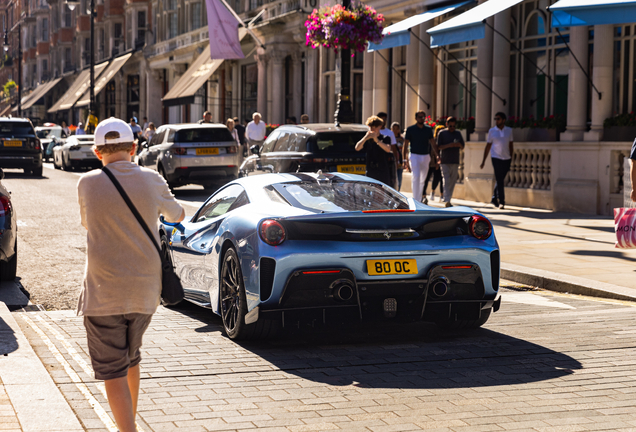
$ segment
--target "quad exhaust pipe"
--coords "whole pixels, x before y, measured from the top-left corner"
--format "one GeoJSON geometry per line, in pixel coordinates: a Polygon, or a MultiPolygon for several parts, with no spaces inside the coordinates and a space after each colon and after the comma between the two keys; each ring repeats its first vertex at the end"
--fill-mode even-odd
{"type": "Polygon", "coordinates": [[[349,301],[353,298],[354,294],[354,288],[350,281],[346,280],[338,280],[333,286],[332,290],[332,294],[335,299],[339,301],[345,302],[349,301]]]}
{"type": "Polygon", "coordinates": [[[449,291],[449,282],[447,278],[443,277],[438,277],[432,284],[432,294],[436,297],[440,298],[445,296],[449,291]]]}

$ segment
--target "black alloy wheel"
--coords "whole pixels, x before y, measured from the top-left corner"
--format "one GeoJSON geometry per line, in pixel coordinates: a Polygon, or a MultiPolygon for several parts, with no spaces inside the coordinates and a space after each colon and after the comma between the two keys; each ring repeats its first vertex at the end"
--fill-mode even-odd
{"type": "Polygon", "coordinates": [[[246,297],[242,274],[237,254],[234,249],[230,248],[225,252],[221,269],[220,280],[220,310],[225,330],[229,338],[235,340],[243,339],[246,335],[247,326],[245,323],[245,316],[247,313],[247,306],[246,297]]]}

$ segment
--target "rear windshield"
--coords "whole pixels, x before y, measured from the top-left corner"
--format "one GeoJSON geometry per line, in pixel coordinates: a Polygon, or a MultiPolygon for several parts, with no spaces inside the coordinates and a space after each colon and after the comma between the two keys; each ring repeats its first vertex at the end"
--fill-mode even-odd
{"type": "Polygon", "coordinates": [[[323,155],[354,152],[356,143],[364,137],[365,132],[348,132],[344,133],[330,132],[317,133],[317,134],[309,140],[308,145],[309,146],[308,151],[318,154],[323,155]]]}
{"type": "Polygon", "coordinates": [[[199,128],[195,129],[182,129],[175,132],[174,142],[179,143],[188,143],[211,142],[220,142],[235,141],[227,128],[199,128]]]}
{"type": "Polygon", "coordinates": [[[287,183],[283,185],[276,185],[277,191],[295,206],[317,211],[332,212],[376,210],[401,209],[410,209],[405,197],[384,185],[368,182],[335,181],[313,182],[307,182],[287,183]]]}
{"type": "Polygon", "coordinates": [[[29,123],[21,122],[0,122],[0,137],[26,136],[35,136],[35,132],[33,128],[29,123]]]}

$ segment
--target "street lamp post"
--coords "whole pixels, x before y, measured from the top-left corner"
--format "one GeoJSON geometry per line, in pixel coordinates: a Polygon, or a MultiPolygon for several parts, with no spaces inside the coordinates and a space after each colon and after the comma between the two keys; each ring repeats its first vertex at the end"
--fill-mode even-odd
{"type": "MultiPolygon", "coordinates": [[[[335,122],[337,125],[341,123],[353,123],[354,119],[350,97],[351,59],[351,53],[350,49],[342,49],[340,53],[340,80],[341,86],[337,108],[335,115],[335,122]]],[[[343,7],[349,8],[352,0],[342,0],[343,7]]]]}
{"type": "MultiPolygon", "coordinates": [[[[94,26],[95,4],[95,0],[90,0],[90,10],[86,12],[90,13],[90,50],[89,54],[90,62],[90,67],[89,106],[89,114],[93,114],[95,107],[95,94],[94,90],[95,86],[94,67],[94,26]]],[[[72,12],[76,7],[80,5],[80,0],[66,0],[65,2],[72,12]]]]}
{"type": "MultiPolygon", "coordinates": [[[[21,40],[22,36],[21,31],[21,22],[18,22],[11,30],[5,28],[4,42],[3,47],[6,54],[10,47],[8,39],[8,35],[12,32],[17,29],[18,35],[18,103],[18,110],[17,108],[18,117],[22,117],[21,97],[22,89],[22,49],[21,40]]],[[[4,22],[8,22],[8,11],[7,16],[4,22]]]]}

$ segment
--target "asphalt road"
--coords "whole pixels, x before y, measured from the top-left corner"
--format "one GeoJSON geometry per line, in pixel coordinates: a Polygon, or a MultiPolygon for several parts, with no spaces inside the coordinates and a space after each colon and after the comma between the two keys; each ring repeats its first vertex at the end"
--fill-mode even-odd
{"type": "MultiPolygon", "coordinates": [[[[446,431],[586,431],[591,430],[636,431],[636,398],[634,326],[636,305],[617,301],[605,301],[540,291],[502,289],[503,305],[480,330],[445,333],[426,323],[369,325],[317,330],[294,330],[270,341],[237,344],[223,336],[221,321],[206,310],[188,304],[172,309],[159,308],[144,339],[138,430],[147,432],[253,430],[273,432],[296,432],[337,430],[378,432],[421,430],[446,431]]],[[[14,312],[15,318],[85,429],[92,432],[116,432],[102,383],[93,379],[81,318],[75,317],[72,311],[14,312]]]]}
{"type": "MultiPolygon", "coordinates": [[[[76,307],[84,272],[86,256],[86,230],[80,225],[79,206],[77,200],[76,184],[83,172],[67,172],[53,169],[52,164],[45,164],[43,178],[36,178],[23,174],[22,170],[5,170],[5,178],[2,182],[12,192],[12,201],[18,216],[18,240],[19,244],[18,273],[18,280],[33,303],[42,305],[46,310],[68,310],[76,307]]],[[[193,213],[210,194],[196,185],[176,189],[175,194],[185,207],[189,216],[193,213]]]]}

